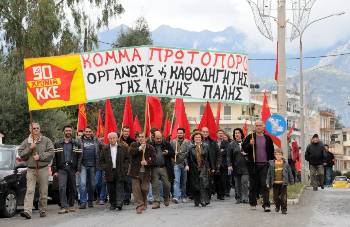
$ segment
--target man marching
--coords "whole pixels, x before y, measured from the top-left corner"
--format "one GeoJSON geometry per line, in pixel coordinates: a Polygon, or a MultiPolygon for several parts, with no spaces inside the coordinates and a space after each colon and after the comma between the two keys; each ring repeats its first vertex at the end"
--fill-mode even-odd
{"type": "Polygon", "coordinates": [[[24,210],[21,214],[21,216],[31,220],[32,209],[36,183],[40,184],[39,185],[39,189],[40,197],[39,203],[40,217],[45,217],[47,214],[47,205],[48,183],[48,165],[51,161],[54,154],[54,148],[52,143],[50,139],[40,134],[40,125],[33,122],[30,126],[30,131],[31,133],[28,138],[23,141],[18,150],[19,155],[21,159],[25,161],[28,168],[26,177],[27,181],[27,189],[24,202],[24,210]]]}
{"type": "Polygon", "coordinates": [[[136,136],[138,142],[133,142],[130,146],[129,151],[131,155],[131,161],[129,175],[132,179],[132,190],[136,206],[136,210],[137,214],[141,214],[143,210],[147,209],[147,196],[151,179],[151,168],[155,161],[155,150],[153,146],[146,143],[145,134],[141,133],[136,136]]]}

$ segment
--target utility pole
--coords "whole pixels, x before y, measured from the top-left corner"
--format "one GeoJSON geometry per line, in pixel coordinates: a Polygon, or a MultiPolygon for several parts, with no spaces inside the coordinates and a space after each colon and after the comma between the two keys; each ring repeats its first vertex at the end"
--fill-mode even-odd
{"type": "MultiPolygon", "coordinates": [[[[277,92],[277,112],[281,115],[286,119],[287,118],[286,113],[286,106],[287,102],[286,93],[286,74],[285,51],[285,38],[286,30],[285,32],[286,26],[286,0],[277,0],[277,5],[278,9],[277,14],[277,28],[278,50],[278,69],[277,92]]],[[[281,137],[282,150],[284,151],[284,158],[288,159],[287,135],[285,132],[281,137]]]]}

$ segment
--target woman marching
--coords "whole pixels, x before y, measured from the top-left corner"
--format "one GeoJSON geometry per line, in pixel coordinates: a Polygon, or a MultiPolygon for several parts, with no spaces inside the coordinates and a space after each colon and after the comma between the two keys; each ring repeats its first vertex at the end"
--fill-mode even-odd
{"type": "Polygon", "coordinates": [[[190,187],[192,194],[194,200],[195,206],[199,206],[200,203],[204,207],[210,203],[208,194],[209,190],[208,167],[208,152],[207,147],[202,143],[203,139],[203,135],[199,132],[195,132],[192,136],[192,140],[193,142],[188,148],[187,158],[185,160],[186,167],[185,167],[187,171],[189,171],[188,175],[190,183],[190,187]]]}

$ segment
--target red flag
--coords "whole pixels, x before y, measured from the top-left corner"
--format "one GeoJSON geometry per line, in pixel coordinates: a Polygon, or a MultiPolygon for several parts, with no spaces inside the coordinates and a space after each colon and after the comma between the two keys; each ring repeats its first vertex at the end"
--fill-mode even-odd
{"type": "MultiPolygon", "coordinates": [[[[248,130],[247,120],[246,119],[243,127],[243,132],[244,136],[247,136],[248,130]]],[[[233,136],[234,136],[234,135],[233,134],[233,136]]]]}
{"type": "MultiPolygon", "coordinates": [[[[266,125],[267,118],[268,119],[271,115],[267,99],[266,93],[264,93],[264,99],[262,108],[261,112],[261,116],[262,120],[266,125]]],[[[281,148],[281,141],[278,137],[270,135],[267,130],[265,130],[265,134],[269,135],[271,138],[274,144],[281,148]]]]}
{"type": "Polygon", "coordinates": [[[161,103],[158,97],[148,96],[150,97],[146,97],[146,102],[148,106],[146,110],[146,118],[145,116],[146,122],[145,121],[146,128],[146,135],[149,136],[150,128],[156,128],[160,130],[162,125],[163,112],[161,103]]]}
{"type": "Polygon", "coordinates": [[[85,104],[79,104],[78,112],[78,116],[77,131],[84,130],[87,126],[87,118],[85,104]]]}
{"type": "Polygon", "coordinates": [[[172,139],[175,139],[177,135],[177,129],[180,128],[184,128],[185,130],[185,137],[186,139],[190,139],[191,135],[190,129],[190,125],[188,121],[187,115],[185,110],[185,106],[183,102],[183,99],[177,98],[175,102],[174,109],[175,114],[176,116],[176,120],[173,126],[172,133],[172,139]]]}
{"type": "Polygon", "coordinates": [[[109,99],[107,99],[105,105],[105,124],[104,139],[104,143],[107,144],[108,142],[108,134],[111,132],[116,132],[118,131],[117,127],[117,123],[116,122],[111,104],[109,99]]]}
{"type": "Polygon", "coordinates": [[[136,114],[133,124],[133,128],[135,133],[138,132],[142,132],[142,127],[141,129],[140,123],[136,114]]]}
{"type": "Polygon", "coordinates": [[[217,133],[216,135],[217,127],[209,102],[207,102],[206,107],[205,109],[199,125],[199,129],[203,129],[201,128],[206,127],[209,129],[209,136],[212,138],[210,139],[216,140],[217,138],[217,133]]]}
{"type": "Polygon", "coordinates": [[[277,48],[276,46],[277,51],[276,56],[276,61],[275,72],[275,76],[274,78],[277,82],[278,78],[278,65],[279,67],[278,62],[278,41],[277,44],[277,48]]]}
{"type": "Polygon", "coordinates": [[[293,124],[290,128],[287,135],[289,138],[291,136],[294,130],[295,125],[294,121],[293,124]]]}
{"type": "Polygon", "coordinates": [[[219,101],[218,103],[216,117],[216,119],[217,129],[221,128],[219,126],[220,116],[221,108],[221,104],[219,101]]]}
{"type": "Polygon", "coordinates": [[[292,157],[293,161],[296,161],[300,160],[299,147],[299,146],[296,140],[295,139],[292,143],[292,157]]]}
{"type": "Polygon", "coordinates": [[[131,138],[135,138],[135,135],[133,127],[133,117],[132,108],[130,100],[130,96],[126,97],[125,102],[123,118],[123,122],[122,123],[123,127],[126,126],[128,126],[130,129],[130,136],[131,138]]]}
{"type": "Polygon", "coordinates": [[[169,136],[170,135],[170,131],[171,123],[169,119],[168,118],[168,114],[167,112],[164,124],[163,135],[165,137],[169,136]]]}
{"type": "Polygon", "coordinates": [[[96,137],[99,138],[103,136],[104,134],[104,128],[102,120],[101,110],[99,108],[98,113],[98,121],[96,133],[96,137]]]}

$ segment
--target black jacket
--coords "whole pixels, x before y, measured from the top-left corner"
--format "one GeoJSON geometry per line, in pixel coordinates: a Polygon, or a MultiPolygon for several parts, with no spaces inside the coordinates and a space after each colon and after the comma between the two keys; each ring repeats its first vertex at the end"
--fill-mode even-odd
{"type": "Polygon", "coordinates": [[[204,139],[203,143],[207,146],[208,152],[209,169],[212,170],[218,171],[220,169],[221,159],[222,159],[220,150],[218,145],[216,141],[212,140],[210,137],[206,137],[208,138],[204,139]]]}
{"type": "Polygon", "coordinates": [[[305,160],[307,160],[308,161],[310,165],[321,165],[326,162],[325,158],[325,151],[324,144],[321,142],[317,142],[319,143],[310,143],[307,147],[305,154],[305,160]]]}
{"type": "Polygon", "coordinates": [[[227,156],[227,160],[228,166],[232,166],[233,168],[233,175],[238,176],[236,175],[241,175],[248,174],[247,161],[247,156],[245,156],[240,152],[243,151],[239,145],[236,141],[232,141],[229,145],[227,149],[228,154],[227,156]]]}
{"type": "Polygon", "coordinates": [[[332,167],[334,164],[334,154],[328,151],[326,151],[325,154],[325,162],[328,164],[325,166],[329,167],[332,167]]]}
{"type": "Polygon", "coordinates": [[[228,153],[227,155],[229,145],[230,143],[229,141],[223,140],[220,145],[219,149],[221,158],[221,162],[219,163],[222,168],[227,168],[228,166],[227,159],[228,153]]]}
{"type": "MultiPolygon", "coordinates": [[[[126,182],[127,180],[127,174],[130,162],[130,156],[126,146],[117,143],[116,169],[116,175],[117,173],[116,180],[119,181],[126,182]]],[[[105,181],[110,182],[114,181],[113,172],[113,164],[110,146],[110,144],[107,144],[102,146],[100,157],[100,165],[101,169],[105,171],[105,181]]]]}
{"type": "MultiPolygon", "coordinates": [[[[168,150],[167,151],[169,152],[165,155],[164,156],[165,166],[167,170],[168,176],[170,182],[173,182],[174,178],[175,178],[174,173],[174,169],[172,160],[175,156],[175,153],[170,143],[164,140],[163,140],[161,144],[161,147],[162,151],[168,150]]],[[[154,140],[151,141],[153,142],[149,143],[155,148],[156,148],[156,144],[154,140]]]]}
{"type": "MultiPolygon", "coordinates": [[[[244,140],[242,146],[242,147],[246,154],[247,153],[248,162],[251,163],[255,163],[254,157],[253,154],[253,147],[250,143],[251,137],[252,139],[252,134],[249,134],[244,140]]],[[[264,134],[264,135],[266,142],[267,161],[275,159],[274,158],[274,147],[273,142],[270,136],[264,134]]],[[[254,137],[254,143],[255,141],[254,147],[256,148],[256,135],[257,134],[253,133],[254,137]]],[[[255,152],[255,156],[256,158],[256,154],[255,152]]],[[[256,153],[256,149],[255,148],[255,151],[256,153]]]]}
{"type": "MultiPolygon", "coordinates": [[[[64,153],[63,149],[64,143],[64,139],[61,139],[54,144],[54,150],[55,154],[53,160],[52,168],[52,172],[54,173],[58,172],[59,169],[64,169],[66,166],[64,153]]],[[[75,139],[71,138],[73,139],[70,139],[70,143],[72,143],[72,152],[73,150],[72,156],[72,160],[71,167],[76,171],[80,172],[81,170],[82,154],[81,145],[79,141],[75,139]]]]}
{"type": "Polygon", "coordinates": [[[120,139],[120,140],[125,143],[129,146],[134,142],[136,142],[136,140],[132,139],[130,136],[125,139],[122,135],[120,139]]]}

